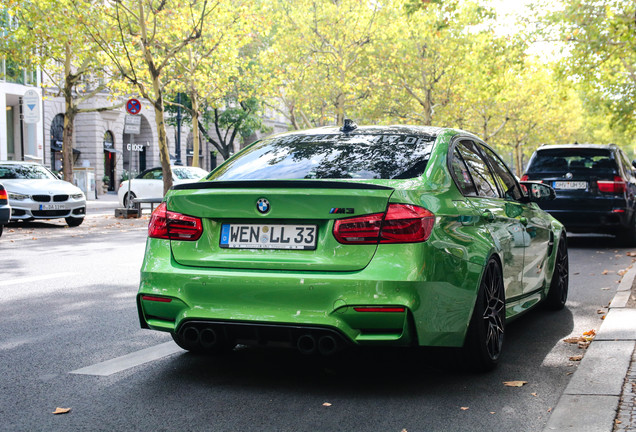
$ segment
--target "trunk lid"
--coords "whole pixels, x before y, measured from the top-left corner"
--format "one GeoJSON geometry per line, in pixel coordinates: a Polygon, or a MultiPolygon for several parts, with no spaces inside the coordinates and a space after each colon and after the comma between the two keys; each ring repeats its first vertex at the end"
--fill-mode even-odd
{"type": "Polygon", "coordinates": [[[337,242],[333,235],[334,219],[385,212],[393,188],[370,183],[304,180],[278,180],[274,181],[233,181],[201,182],[176,186],[166,197],[168,210],[202,218],[203,234],[197,242],[171,240],[172,255],[178,264],[189,266],[240,269],[258,269],[304,271],[357,271],[367,266],[376,251],[377,245],[345,245],[337,242]],[[282,243],[270,244],[269,249],[257,248],[265,231],[272,241],[279,239],[302,239],[302,231],[307,235],[299,245],[307,249],[283,249],[291,245],[282,243]],[[239,247],[242,240],[248,240],[248,247],[239,247]],[[266,206],[262,200],[266,200],[269,205],[268,211],[262,212],[266,206]],[[311,249],[311,241],[315,234],[315,248],[311,249]],[[261,200],[261,211],[257,208],[261,200]]]}

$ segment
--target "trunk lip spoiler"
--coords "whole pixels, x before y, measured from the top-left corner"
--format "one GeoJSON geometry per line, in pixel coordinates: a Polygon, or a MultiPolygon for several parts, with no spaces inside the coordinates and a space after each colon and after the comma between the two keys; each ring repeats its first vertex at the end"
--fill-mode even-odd
{"type": "Polygon", "coordinates": [[[251,188],[259,189],[268,188],[282,189],[283,188],[297,188],[320,189],[356,189],[365,190],[396,190],[391,187],[368,183],[318,180],[237,180],[233,181],[204,181],[174,185],[171,189],[176,190],[211,189],[228,189],[251,188]]]}

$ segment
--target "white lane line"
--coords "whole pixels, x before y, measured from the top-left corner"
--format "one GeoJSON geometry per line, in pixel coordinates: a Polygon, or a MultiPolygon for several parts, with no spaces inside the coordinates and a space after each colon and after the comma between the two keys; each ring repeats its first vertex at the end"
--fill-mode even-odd
{"type": "Polygon", "coordinates": [[[24,284],[50,279],[72,276],[79,274],[74,272],[64,272],[62,273],[58,273],[28,277],[11,279],[0,281],[0,286],[5,286],[17,284],[24,284]]]}
{"type": "Polygon", "coordinates": [[[167,342],[162,344],[135,352],[90,366],[72,371],[71,374],[78,374],[102,376],[108,376],[131,368],[146,363],[174,354],[178,352],[184,352],[173,342],[167,342]]]}

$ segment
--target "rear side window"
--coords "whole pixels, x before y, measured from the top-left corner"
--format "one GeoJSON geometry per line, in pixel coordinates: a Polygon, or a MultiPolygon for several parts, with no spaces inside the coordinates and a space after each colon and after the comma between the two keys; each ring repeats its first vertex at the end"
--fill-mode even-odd
{"type": "Polygon", "coordinates": [[[591,175],[606,174],[613,174],[617,173],[617,167],[616,162],[613,158],[610,150],[604,149],[576,148],[564,148],[560,149],[538,150],[531,162],[527,170],[528,173],[565,173],[569,172],[582,175],[587,174],[591,175]]]}
{"type": "Polygon", "coordinates": [[[463,159],[466,164],[477,189],[477,195],[484,197],[500,197],[494,179],[484,160],[482,159],[476,146],[472,141],[462,141],[457,147],[463,159]]]}
{"type": "Polygon", "coordinates": [[[499,184],[504,194],[504,198],[519,201],[523,197],[520,187],[515,178],[497,155],[488,148],[482,146],[483,151],[488,159],[490,164],[493,169],[495,177],[499,184]]]}
{"type": "Polygon", "coordinates": [[[212,173],[207,179],[214,180],[322,179],[400,179],[420,176],[425,170],[433,146],[434,138],[426,135],[388,134],[348,134],[346,135],[288,135],[264,140],[256,143],[212,173]]]}
{"type": "Polygon", "coordinates": [[[476,196],[477,194],[476,189],[468,169],[461,156],[458,148],[456,147],[453,152],[453,156],[451,162],[452,173],[461,192],[466,196],[476,196]]]}

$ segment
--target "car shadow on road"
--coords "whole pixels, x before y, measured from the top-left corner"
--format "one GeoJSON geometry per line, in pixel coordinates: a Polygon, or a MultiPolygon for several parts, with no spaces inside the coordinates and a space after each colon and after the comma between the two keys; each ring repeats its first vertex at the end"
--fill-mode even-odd
{"type": "Polygon", "coordinates": [[[161,380],[174,381],[174,386],[182,386],[187,382],[190,386],[215,388],[221,383],[225,386],[265,388],[304,393],[309,392],[330,392],[336,389],[340,394],[358,397],[362,395],[396,395],[447,392],[454,388],[458,391],[469,381],[479,387],[491,380],[529,379],[529,373],[535,373],[554,346],[570,333],[574,326],[572,313],[567,308],[558,312],[540,310],[532,311],[508,325],[504,354],[496,370],[489,373],[473,373],[458,361],[459,350],[436,348],[384,348],[351,350],[334,357],[305,356],[291,349],[275,349],[240,346],[228,355],[212,357],[198,356],[187,353],[172,358],[170,364],[161,380]]]}

